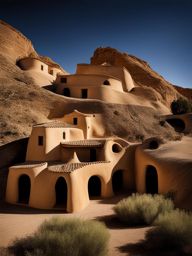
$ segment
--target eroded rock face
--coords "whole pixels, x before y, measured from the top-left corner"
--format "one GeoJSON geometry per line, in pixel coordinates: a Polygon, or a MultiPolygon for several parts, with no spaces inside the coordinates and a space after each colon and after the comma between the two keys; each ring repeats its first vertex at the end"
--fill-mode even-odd
{"type": "Polygon", "coordinates": [[[26,57],[33,57],[38,59],[53,67],[59,68],[63,71],[65,72],[60,66],[51,59],[48,57],[38,55],[33,46],[31,41],[26,37],[19,31],[10,25],[5,22],[1,20],[0,21],[0,53],[1,53],[8,58],[10,62],[15,63],[20,59],[26,57]]]}
{"type": "Polygon", "coordinates": [[[1,52],[8,57],[10,61],[15,62],[20,57],[25,56],[29,56],[30,54],[34,54],[35,56],[39,56],[38,55],[34,49],[32,44],[30,40],[26,38],[23,34],[8,24],[3,21],[0,20],[0,52],[1,52]]]}
{"type": "Polygon", "coordinates": [[[161,76],[158,74],[153,70],[151,68],[148,63],[134,56],[130,55],[126,53],[122,53],[113,48],[108,47],[104,48],[101,48],[101,47],[96,49],[91,59],[91,64],[101,64],[105,62],[116,66],[122,66],[126,67],[132,76],[136,85],[139,86],[145,86],[150,87],[157,91],[160,95],[161,96],[161,100],[165,105],[169,106],[172,101],[180,96],[180,95],[174,87],[161,76]]]}

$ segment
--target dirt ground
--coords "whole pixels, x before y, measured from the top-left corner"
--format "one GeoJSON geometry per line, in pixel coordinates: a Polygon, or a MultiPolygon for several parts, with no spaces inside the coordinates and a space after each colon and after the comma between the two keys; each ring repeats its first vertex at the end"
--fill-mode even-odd
{"type": "Polygon", "coordinates": [[[117,196],[114,198],[99,200],[92,200],[86,209],[77,213],[71,214],[65,214],[61,211],[49,211],[39,210],[27,208],[20,206],[14,206],[3,203],[0,204],[0,247],[6,247],[11,241],[17,237],[22,237],[35,231],[40,224],[45,220],[50,218],[54,216],[67,217],[71,217],[75,216],[87,219],[94,219],[99,220],[104,222],[108,228],[110,233],[109,252],[109,256],[128,255],[139,255],[134,253],[130,250],[131,244],[137,244],[140,240],[144,239],[145,233],[149,228],[144,227],[132,228],[126,228],[117,221],[114,216],[112,208],[123,196],[117,196]]]}

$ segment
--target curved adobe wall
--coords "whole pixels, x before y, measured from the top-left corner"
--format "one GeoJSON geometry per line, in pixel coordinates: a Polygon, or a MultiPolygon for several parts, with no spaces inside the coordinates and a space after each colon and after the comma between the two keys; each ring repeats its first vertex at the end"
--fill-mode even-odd
{"type": "MultiPolygon", "coordinates": [[[[188,196],[192,193],[191,184],[191,173],[192,163],[188,160],[177,160],[176,156],[174,157],[167,155],[166,159],[162,156],[161,158],[160,150],[158,154],[158,149],[147,149],[142,145],[137,147],[135,157],[135,163],[136,185],[137,192],[144,193],[147,191],[146,184],[146,171],[149,165],[156,169],[158,181],[158,193],[164,194],[170,192],[174,192],[175,196],[175,202],[178,206],[186,196],[188,196]]],[[[179,144],[175,144],[175,146],[179,146],[179,144]]]]}
{"type": "Polygon", "coordinates": [[[63,89],[67,87],[68,88],[75,88],[77,91],[78,89],[78,88],[90,89],[90,87],[95,87],[106,86],[114,90],[120,91],[123,92],[122,83],[120,80],[113,78],[109,76],[99,75],[90,75],[74,74],[76,75],[58,76],[58,77],[55,82],[55,83],[57,86],[57,93],[62,94],[63,94],[63,89]]]}
{"type": "Polygon", "coordinates": [[[21,68],[21,69],[26,70],[33,70],[41,72],[48,74],[48,65],[44,63],[37,59],[33,58],[25,58],[20,60],[19,59],[18,64],[21,68]]]}
{"type": "MultiPolygon", "coordinates": [[[[32,191],[35,184],[36,177],[40,174],[39,173],[47,167],[47,163],[42,163],[42,164],[34,166],[28,167],[30,166],[23,165],[10,167],[9,170],[7,185],[6,192],[6,200],[7,202],[15,204],[18,203],[18,184],[19,178],[20,176],[25,174],[26,175],[30,178],[31,186],[31,191],[32,191]]],[[[29,205],[30,207],[31,205],[31,194],[30,192],[29,205]]]]}
{"type": "Polygon", "coordinates": [[[122,81],[124,91],[130,91],[134,86],[135,88],[133,80],[130,74],[127,69],[123,67],[113,66],[94,65],[88,64],[78,64],[77,67],[76,74],[86,74],[95,75],[93,74],[107,75],[118,78],[118,79],[122,81]]]}
{"type": "Polygon", "coordinates": [[[125,91],[128,92],[132,90],[135,86],[132,78],[129,72],[124,68],[123,69],[124,74],[125,86],[125,91]]]}
{"type": "Polygon", "coordinates": [[[48,73],[53,76],[56,77],[57,77],[57,74],[61,73],[61,70],[60,69],[48,66],[48,73]]]}

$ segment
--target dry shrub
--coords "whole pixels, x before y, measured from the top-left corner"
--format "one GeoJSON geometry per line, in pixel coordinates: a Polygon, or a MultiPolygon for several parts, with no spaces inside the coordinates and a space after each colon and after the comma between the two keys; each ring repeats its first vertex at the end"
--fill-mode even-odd
{"type": "Polygon", "coordinates": [[[17,239],[10,248],[10,251],[14,253],[14,255],[19,256],[54,256],[52,255],[63,256],[102,256],[107,255],[107,247],[109,238],[109,234],[104,224],[97,221],[89,220],[84,220],[76,218],[70,218],[66,219],[56,217],[44,222],[34,234],[25,238],[17,239]]]}
{"type": "Polygon", "coordinates": [[[157,195],[143,194],[141,195],[136,193],[129,197],[120,201],[114,208],[114,210],[120,220],[126,223],[131,226],[136,225],[152,224],[155,219],[157,218],[160,213],[165,213],[165,212],[173,210],[174,206],[172,200],[168,199],[161,195],[157,195]]]}
{"type": "Polygon", "coordinates": [[[147,245],[149,249],[164,250],[169,250],[173,251],[174,250],[182,252],[189,250],[189,249],[192,250],[192,214],[178,209],[173,211],[164,213],[165,214],[160,214],[154,223],[154,224],[158,226],[147,232],[146,237],[147,245]]]}

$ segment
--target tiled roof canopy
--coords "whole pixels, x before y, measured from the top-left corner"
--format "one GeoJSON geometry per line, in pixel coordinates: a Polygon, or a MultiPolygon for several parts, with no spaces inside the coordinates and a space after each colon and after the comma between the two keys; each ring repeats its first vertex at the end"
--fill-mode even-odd
{"type": "Polygon", "coordinates": [[[60,144],[64,147],[103,147],[103,146],[105,142],[105,140],[79,140],[77,141],[71,141],[63,142],[60,144]]]}
{"type": "Polygon", "coordinates": [[[62,163],[51,165],[48,166],[48,171],[55,172],[62,172],[69,173],[75,170],[83,167],[89,165],[102,164],[111,163],[108,161],[99,161],[95,162],[91,162],[75,163],[70,163],[62,164],[62,163]]]}

